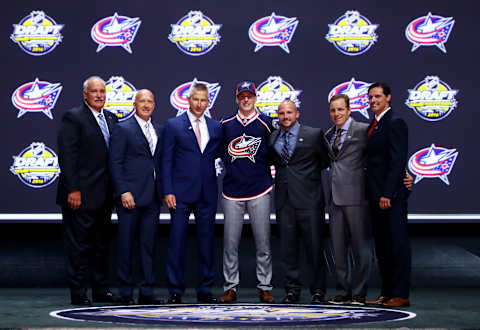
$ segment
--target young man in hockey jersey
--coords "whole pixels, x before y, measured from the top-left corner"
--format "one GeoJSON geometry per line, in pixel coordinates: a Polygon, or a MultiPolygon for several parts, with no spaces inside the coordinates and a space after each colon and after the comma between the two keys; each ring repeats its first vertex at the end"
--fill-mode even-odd
{"type": "Polygon", "coordinates": [[[223,161],[226,170],[223,182],[223,208],[225,217],[224,230],[223,274],[225,279],[224,290],[224,296],[220,298],[220,302],[227,303],[237,301],[237,287],[239,283],[239,269],[238,250],[245,212],[249,213],[256,249],[256,273],[258,282],[259,298],[261,302],[270,303],[274,302],[271,292],[272,264],[270,244],[270,222],[271,200],[270,192],[273,187],[270,167],[268,161],[267,141],[273,128],[271,118],[256,111],[254,107],[256,100],[256,88],[254,82],[244,81],[236,85],[236,102],[239,108],[237,113],[224,119],[222,123],[225,145],[225,151],[223,161]]]}

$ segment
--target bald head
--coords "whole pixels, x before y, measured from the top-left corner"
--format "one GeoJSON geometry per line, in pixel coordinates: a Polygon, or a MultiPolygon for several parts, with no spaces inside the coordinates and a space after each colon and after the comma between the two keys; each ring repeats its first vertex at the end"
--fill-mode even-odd
{"type": "Polygon", "coordinates": [[[283,129],[288,131],[292,126],[294,126],[297,121],[298,117],[299,119],[300,114],[294,102],[290,100],[283,100],[285,101],[281,102],[278,108],[278,115],[279,123],[280,125],[283,129]]]}
{"type": "Polygon", "coordinates": [[[154,96],[150,90],[146,89],[142,89],[137,91],[134,103],[134,107],[137,115],[138,116],[145,121],[149,120],[153,112],[155,107],[154,96]]]}

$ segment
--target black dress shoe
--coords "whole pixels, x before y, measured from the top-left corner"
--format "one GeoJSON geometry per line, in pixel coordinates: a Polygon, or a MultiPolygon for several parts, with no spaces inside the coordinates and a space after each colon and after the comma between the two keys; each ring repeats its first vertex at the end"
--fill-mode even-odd
{"type": "Polygon", "coordinates": [[[312,295],[311,302],[311,304],[321,304],[325,303],[325,298],[323,294],[319,293],[314,293],[316,294],[312,295]]]}
{"type": "Polygon", "coordinates": [[[79,296],[77,297],[72,297],[71,299],[71,303],[72,305],[85,306],[92,306],[92,304],[90,300],[89,300],[87,296],[79,296]]]}
{"type": "Polygon", "coordinates": [[[105,292],[107,293],[101,294],[92,294],[92,299],[94,303],[115,303],[119,302],[120,298],[116,296],[110,291],[105,292]]]}
{"type": "Polygon", "coordinates": [[[296,294],[292,292],[288,292],[286,296],[283,298],[282,303],[285,304],[293,304],[299,302],[299,294],[296,294]]]}
{"type": "Polygon", "coordinates": [[[182,298],[180,294],[171,294],[168,299],[167,303],[170,304],[181,304],[182,302],[182,298]]]}
{"type": "Polygon", "coordinates": [[[135,305],[135,302],[133,298],[131,297],[120,297],[118,303],[122,305],[135,305]]]}
{"type": "Polygon", "coordinates": [[[212,296],[214,295],[211,294],[207,294],[203,295],[197,295],[197,302],[199,303],[214,304],[218,302],[218,299],[212,296]]]}
{"type": "Polygon", "coordinates": [[[165,302],[163,299],[157,298],[153,296],[144,296],[140,295],[138,300],[138,304],[141,305],[156,305],[165,304],[165,302]]]}

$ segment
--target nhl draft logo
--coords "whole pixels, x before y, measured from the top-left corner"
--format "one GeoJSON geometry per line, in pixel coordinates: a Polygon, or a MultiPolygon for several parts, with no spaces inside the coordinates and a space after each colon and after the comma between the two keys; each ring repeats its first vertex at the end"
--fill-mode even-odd
{"type": "Polygon", "coordinates": [[[414,89],[408,89],[409,96],[405,103],[409,107],[421,118],[428,121],[438,121],[443,119],[449,115],[457,105],[455,97],[459,90],[450,89],[449,85],[442,81],[436,76],[427,76],[426,78],[416,85],[414,89]]]}
{"type": "Polygon", "coordinates": [[[256,45],[254,52],[256,52],[265,46],[280,46],[286,53],[290,53],[288,46],[292,38],[296,28],[299,22],[296,17],[289,18],[277,15],[273,12],[270,16],[264,17],[254,22],[249,29],[249,37],[256,45]]]}
{"type": "Polygon", "coordinates": [[[440,178],[445,184],[449,185],[449,181],[447,177],[450,173],[455,163],[458,153],[455,149],[448,149],[441,147],[436,147],[433,143],[430,147],[420,150],[413,154],[409,160],[408,164],[410,171],[416,176],[414,184],[425,178],[440,178]]]}
{"type": "Polygon", "coordinates": [[[376,42],[378,37],[375,32],[378,27],[378,24],[371,24],[371,22],[357,11],[347,11],[344,15],[339,17],[333,24],[329,24],[329,31],[325,38],[337,48],[343,54],[351,56],[361,55],[370,49],[372,45],[376,42]]]}
{"type": "Polygon", "coordinates": [[[210,110],[213,106],[220,90],[221,86],[217,83],[210,83],[202,81],[198,81],[195,77],[193,81],[182,84],[174,89],[170,95],[170,100],[171,104],[177,111],[177,116],[179,116],[186,112],[189,108],[189,104],[188,99],[192,87],[199,83],[205,84],[207,87],[209,95],[209,104],[205,112],[205,116],[211,117],[210,110]]]}
{"type": "Polygon", "coordinates": [[[58,158],[54,151],[41,142],[34,142],[26,148],[17,156],[13,156],[13,164],[10,168],[11,173],[15,175],[26,185],[33,188],[43,188],[53,183],[60,173],[58,158]]]}
{"type": "Polygon", "coordinates": [[[191,11],[183,17],[175,24],[171,24],[172,30],[168,38],[173,43],[175,43],[180,50],[187,55],[196,56],[204,55],[213,49],[213,47],[220,41],[220,36],[218,32],[222,25],[214,23],[210,18],[206,16],[200,11],[191,11]]]}
{"type": "Polygon", "coordinates": [[[238,158],[246,158],[250,159],[255,164],[255,156],[262,142],[260,136],[259,138],[248,136],[244,133],[243,135],[234,139],[229,143],[228,150],[229,155],[232,157],[231,162],[238,158]]]}
{"type": "Polygon", "coordinates": [[[328,102],[334,95],[341,94],[346,94],[349,98],[350,110],[353,112],[358,112],[366,118],[369,119],[368,111],[369,107],[368,89],[371,83],[367,83],[362,81],[357,81],[352,77],[350,81],[344,82],[334,87],[330,92],[328,96],[328,102]]]}
{"type": "Polygon", "coordinates": [[[139,18],[130,18],[126,16],[121,16],[116,13],[112,16],[106,17],[95,23],[91,30],[91,37],[98,45],[96,52],[100,52],[104,48],[108,46],[111,47],[121,47],[131,54],[132,52],[130,45],[134,40],[139,28],[141,21],[139,18]]]}
{"type": "Polygon", "coordinates": [[[52,83],[41,81],[36,77],[35,81],[24,84],[17,88],[13,93],[11,99],[13,104],[19,111],[17,117],[18,118],[29,112],[40,112],[46,115],[49,119],[54,119],[51,111],[54,107],[62,89],[61,83],[52,83]]]}
{"type": "Polygon", "coordinates": [[[118,117],[119,121],[123,121],[133,116],[134,112],[134,102],[136,94],[136,88],[130,83],[120,76],[113,76],[105,83],[106,95],[106,100],[104,108],[114,114],[118,117]]]}
{"type": "Polygon", "coordinates": [[[279,76],[270,76],[267,80],[259,85],[257,89],[257,102],[254,107],[259,111],[273,118],[279,117],[277,111],[280,103],[287,99],[289,99],[295,103],[298,108],[301,102],[298,97],[302,91],[300,90],[295,90],[292,85],[285,81],[279,76]]]}
{"type": "Polygon", "coordinates": [[[421,46],[437,46],[443,53],[447,53],[445,46],[454,24],[455,20],[451,17],[445,18],[437,15],[433,15],[429,12],[426,16],[419,17],[410,22],[405,31],[406,38],[413,44],[411,51],[412,52],[421,46]]]}
{"type": "Polygon", "coordinates": [[[55,49],[62,40],[62,36],[60,33],[64,25],[57,24],[52,18],[48,16],[42,11],[32,11],[31,14],[25,17],[17,24],[13,24],[14,30],[10,37],[12,41],[18,44],[23,51],[30,55],[39,56],[47,54],[55,49]]]}

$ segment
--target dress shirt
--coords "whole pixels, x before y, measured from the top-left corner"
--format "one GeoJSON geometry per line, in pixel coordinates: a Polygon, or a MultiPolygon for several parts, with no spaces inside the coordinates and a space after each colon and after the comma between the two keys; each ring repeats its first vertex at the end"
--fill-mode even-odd
{"type": "Polygon", "coordinates": [[[289,156],[291,157],[295,148],[299,132],[300,126],[299,122],[297,122],[287,131],[282,128],[281,129],[275,142],[274,147],[280,156],[281,155],[283,146],[284,144],[284,135],[288,132],[290,133],[288,141],[289,141],[289,156]]]}
{"type": "Polygon", "coordinates": [[[378,116],[375,115],[375,119],[377,120],[377,123],[381,120],[386,113],[392,108],[390,107],[389,107],[378,116]]]}
{"type": "MultiPolygon", "coordinates": [[[[204,150],[209,140],[209,135],[208,128],[206,122],[205,116],[203,113],[202,116],[198,118],[200,120],[199,125],[201,137],[201,152],[203,153],[204,150]]],[[[188,109],[187,114],[191,124],[191,127],[192,131],[197,124],[196,123],[197,117],[192,113],[188,109]]]]}
{"type": "Polygon", "coordinates": [[[153,152],[154,154],[155,150],[157,144],[158,138],[154,128],[152,124],[151,118],[149,118],[147,122],[141,118],[136,114],[134,114],[134,116],[138,123],[141,128],[144,135],[148,142],[145,125],[146,125],[148,121],[149,124],[149,131],[152,139],[153,147],[153,152]]]}
{"type": "Polygon", "coordinates": [[[338,129],[342,129],[341,135],[340,137],[340,141],[338,145],[338,150],[340,151],[342,147],[344,142],[349,128],[352,122],[352,118],[350,116],[347,121],[339,128],[335,126],[336,128],[333,133],[330,139],[330,146],[333,147],[333,146],[337,132],[338,129]]]}
{"type": "Polygon", "coordinates": [[[99,121],[99,117],[98,119],[99,114],[103,114],[102,115],[105,121],[107,130],[110,137],[110,135],[111,135],[109,130],[106,118],[104,114],[104,109],[102,108],[103,109],[99,112],[94,109],[89,105],[85,101],[85,103],[87,106],[91,111],[96,121],[100,128],[101,128],[99,121]]]}

